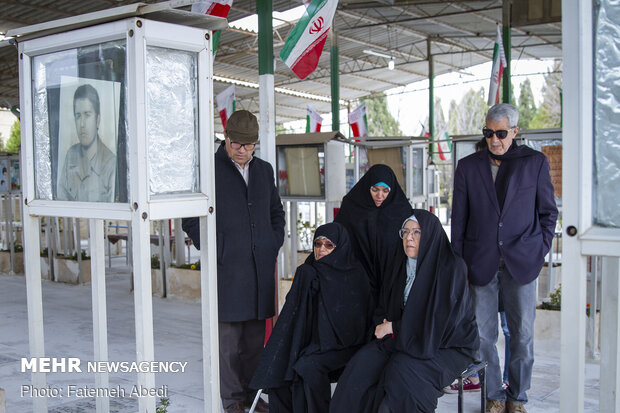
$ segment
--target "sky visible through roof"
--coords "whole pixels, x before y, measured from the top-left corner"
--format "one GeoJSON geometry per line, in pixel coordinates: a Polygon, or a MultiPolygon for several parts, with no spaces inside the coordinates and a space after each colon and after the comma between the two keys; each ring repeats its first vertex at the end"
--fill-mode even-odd
{"type": "MultiPolygon", "coordinates": [[[[388,109],[398,122],[403,135],[410,136],[419,136],[422,131],[422,125],[428,117],[428,80],[424,80],[401,87],[386,90],[388,109]]],[[[435,76],[435,99],[440,99],[445,119],[448,120],[448,112],[452,99],[458,104],[470,89],[477,91],[482,87],[485,91],[485,99],[488,95],[490,70],[492,61],[483,64],[470,67],[460,72],[456,72],[435,76]]],[[[542,103],[543,95],[544,76],[553,67],[553,60],[514,60],[511,65],[512,73],[512,83],[515,88],[513,92],[518,99],[521,85],[526,79],[530,79],[534,99],[537,107],[542,103]]],[[[286,123],[284,128],[291,129],[295,132],[305,132],[306,119],[286,123]]],[[[341,126],[340,131],[348,137],[350,132],[346,126],[347,116],[346,110],[341,110],[340,118],[341,126]]],[[[323,121],[322,130],[327,131],[331,130],[331,113],[322,113],[323,121]]]]}

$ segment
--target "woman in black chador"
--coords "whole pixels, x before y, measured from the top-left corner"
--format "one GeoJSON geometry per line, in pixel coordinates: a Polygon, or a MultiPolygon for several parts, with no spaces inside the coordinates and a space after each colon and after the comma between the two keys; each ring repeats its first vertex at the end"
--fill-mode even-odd
{"type": "Polygon", "coordinates": [[[270,412],[298,412],[324,413],[328,411],[331,395],[330,380],[334,380],[355,352],[365,341],[371,318],[370,300],[370,289],[367,276],[363,268],[352,252],[348,234],[340,224],[332,223],[318,227],[314,236],[314,251],[302,265],[297,268],[292,286],[252,381],[249,387],[257,389],[266,389],[269,395],[270,412]]]}
{"type": "Polygon", "coordinates": [[[479,345],[478,333],[468,289],[466,264],[456,256],[437,217],[424,210],[414,210],[413,215],[405,220],[399,233],[402,239],[402,248],[397,248],[390,270],[386,273],[374,319],[375,339],[363,347],[349,363],[338,383],[330,408],[331,413],[391,412],[396,413],[434,412],[443,388],[472,363],[479,345]]]}
{"type": "Polygon", "coordinates": [[[333,221],[343,225],[349,233],[355,255],[360,261],[369,275],[374,297],[376,302],[380,289],[383,275],[389,262],[387,253],[391,253],[399,244],[398,232],[403,218],[412,214],[412,208],[400,186],[392,169],[388,165],[379,164],[371,167],[343,199],[341,208],[333,221]]]}

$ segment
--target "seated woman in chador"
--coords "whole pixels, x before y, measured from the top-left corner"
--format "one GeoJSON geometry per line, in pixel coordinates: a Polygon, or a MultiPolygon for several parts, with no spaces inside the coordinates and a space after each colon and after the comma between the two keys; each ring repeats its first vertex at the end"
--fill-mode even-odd
{"type": "Polygon", "coordinates": [[[250,386],[256,389],[264,389],[269,393],[269,412],[295,412],[324,413],[328,411],[331,395],[330,381],[334,380],[358,348],[367,341],[370,324],[371,302],[370,288],[367,275],[353,254],[347,232],[340,224],[331,223],[319,227],[314,234],[314,253],[309,256],[305,263],[298,267],[290,291],[250,386]]]}
{"type": "Polygon", "coordinates": [[[405,220],[399,233],[403,247],[396,250],[389,270],[385,275],[374,319],[375,339],[360,349],[348,364],[339,381],[329,410],[333,413],[389,412],[396,413],[434,412],[443,387],[450,384],[452,380],[473,362],[479,345],[478,333],[467,284],[467,270],[464,262],[454,254],[449,241],[437,217],[425,210],[414,210],[413,215],[405,220]]]}

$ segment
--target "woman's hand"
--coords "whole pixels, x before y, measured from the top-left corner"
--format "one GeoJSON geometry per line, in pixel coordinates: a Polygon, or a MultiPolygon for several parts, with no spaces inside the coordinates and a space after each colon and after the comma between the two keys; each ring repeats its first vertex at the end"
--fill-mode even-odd
{"type": "Polygon", "coordinates": [[[392,322],[388,322],[385,318],[382,323],[382,324],[377,325],[375,329],[375,336],[377,339],[381,339],[385,336],[389,334],[393,334],[392,326],[392,322]]]}

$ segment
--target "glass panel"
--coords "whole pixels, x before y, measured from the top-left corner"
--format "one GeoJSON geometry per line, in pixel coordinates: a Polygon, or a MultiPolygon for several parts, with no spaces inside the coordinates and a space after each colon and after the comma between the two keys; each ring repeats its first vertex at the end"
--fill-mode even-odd
{"type": "Polygon", "coordinates": [[[198,177],[197,80],[196,53],[157,47],[147,47],[147,118],[149,194],[192,193],[198,191],[198,177]]]}
{"type": "Polygon", "coordinates": [[[470,141],[457,141],[453,142],[456,161],[456,165],[458,165],[458,161],[463,158],[475,152],[476,150],[476,142],[470,141]]]}
{"type": "Polygon", "coordinates": [[[280,196],[285,197],[306,198],[322,200],[325,196],[324,145],[296,145],[294,146],[277,146],[277,155],[278,185],[280,196]]]}
{"type": "Polygon", "coordinates": [[[594,132],[593,221],[596,225],[620,228],[620,190],[620,126],[620,70],[620,50],[618,46],[618,21],[620,21],[620,8],[614,0],[600,0],[598,9],[595,14],[594,79],[594,132]]]}
{"type": "Polygon", "coordinates": [[[127,202],[127,184],[128,180],[127,161],[125,101],[125,41],[114,41],[37,56],[33,59],[32,76],[35,179],[35,191],[37,199],[98,202],[127,202]]]}

